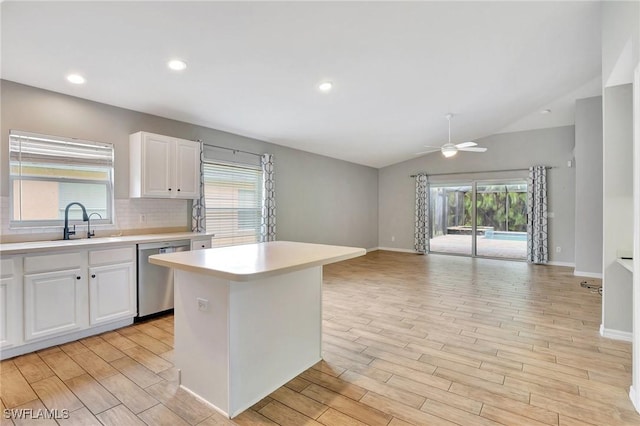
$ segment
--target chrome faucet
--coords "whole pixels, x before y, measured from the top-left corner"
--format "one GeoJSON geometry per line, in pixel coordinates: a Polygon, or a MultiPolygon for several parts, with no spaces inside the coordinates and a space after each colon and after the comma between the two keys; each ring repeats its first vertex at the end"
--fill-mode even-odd
{"type": "Polygon", "coordinates": [[[102,218],[102,217],[99,213],[95,212],[89,214],[88,219],[87,234],[87,238],[91,238],[91,237],[95,236],[95,230],[93,231],[91,231],[90,226],[90,220],[92,216],[97,215],[101,220],[102,218]]]}
{"type": "Polygon", "coordinates": [[[75,235],[75,224],[73,230],[69,230],[68,220],[69,210],[72,205],[78,205],[82,209],[83,217],[83,221],[89,221],[85,207],[81,203],[77,202],[71,202],[66,206],[65,211],[65,217],[63,233],[63,240],[69,240],[71,235],[75,235]]]}

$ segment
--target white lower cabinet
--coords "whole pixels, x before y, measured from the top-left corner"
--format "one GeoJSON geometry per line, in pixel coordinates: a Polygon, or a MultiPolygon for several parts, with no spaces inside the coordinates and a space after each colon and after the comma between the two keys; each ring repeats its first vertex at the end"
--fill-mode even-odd
{"type": "Polygon", "coordinates": [[[57,336],[87,328],[88,324],[87,300],[88,296],[87,283],[87,256],[85,250],[75,252],[58,252],[54,254],[49,254],[26,256],[23,261],[24,309],[24,341],[29,342],[45,338],[57,336]]]}
{"type": "Polygon", "coordinates": [[[23,315],[22,301],[21,262],[16,263],[13,258],[1,260],[0,271],[0,348],[4,349],[16,346],[22,343],[22,313],[23,315]]]}
{"type": "MultiPolygon", "coordinates": [[[[100,249],[61,249],[38,253],[3,255],[0,261],[0,360],[89,336],[131,324],[137,313],[136,244],[130,244],[100,249]]],[[[191,247],[200,249],[210,247],[211,239],[200,237],[191,247]]]]}
{"type": "Polygon", "coordinates": [[[86,308],[83,303],[87,283],[85,274],[79,269],[73,269],[24,275],[25,319],[25,341],[28,341],[81,329],[86,326],[86,308]]]}
{"type": "Polygon", "coordinates": [[[118,264],[94,267],[89,267],[89,302],[90,324],[95,325],[119,319],[136,316],[136,300],[135,265],[132,261],[130,263],[118,264]]]}
{"type": "Polygon", "coordinates": [[[90,325],[96,325],[126,318],[132,318],[137,314],[136,283],[136,250],[134,245],[123,247],[89,251],[89,305],[90,325]]]}
{"type": "Polygon", "coordinates": [[[11,319],[15,317],[10,311],[12,304],[10,301],[10,293],[13,287],[13,280],[12,276],[7,278],[0,278],[0,347],[3,347],[11,345],[11,339],[9,329],[11,323],[11,319]]]}
{"type": "Polygon", "coordinates": [[[28,256],[24,258],[24,342],[30,342],[84,330],[88,328],[134,317],[136,313],[135,245],[107,249],[28,256]]]}

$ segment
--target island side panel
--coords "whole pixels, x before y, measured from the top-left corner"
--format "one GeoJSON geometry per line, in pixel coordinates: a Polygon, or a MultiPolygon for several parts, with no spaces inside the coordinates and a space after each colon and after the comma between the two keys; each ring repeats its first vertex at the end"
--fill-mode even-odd
{"type": "Polygon", "coordinates": [[[321,360],[322,320],[322,265],[308,269],[248,282],[232,282],[230,288],[230,412],[231,418],[240,413],[321,360]]]}
{"type": "Polygon", "coordinates": [[[206,275],[174,269],[175,283],[175,364],[181,373],[181,386],[205,400],[224,415],[229,416],[229,281],[206,275]],[[208,304],[208,310],[199,310],[198,298],[206,300],[208,304]]]}

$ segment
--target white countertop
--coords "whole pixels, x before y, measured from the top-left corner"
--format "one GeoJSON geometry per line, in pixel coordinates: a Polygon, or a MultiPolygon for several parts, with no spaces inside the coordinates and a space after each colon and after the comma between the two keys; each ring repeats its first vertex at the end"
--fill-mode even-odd
{"type": "Polygon", "coordinates": [[[162,241],[172,241],[184,239],[188,239],[192,240],[201,237],[212,236],[212,233],[181,232],[181,233],[148,234],[123,236],[117,237],[100,237],[65,240],[41,241],[16,243],[0,244],[0,255],[21,254],[25,254],[50,251],[58,249],[81,249],[92,248],[115,245],[144,243],[162,241]]]}
{"type": "Polygon", "coordinates": [[[149,262],[155,264],[213,276],[232,281],[250,281],[340,261],[361,256],[366,254],[366,249],[360,248],[281,241],[209,249],[193,251],[154,255],[149,257],[149,262]]]}

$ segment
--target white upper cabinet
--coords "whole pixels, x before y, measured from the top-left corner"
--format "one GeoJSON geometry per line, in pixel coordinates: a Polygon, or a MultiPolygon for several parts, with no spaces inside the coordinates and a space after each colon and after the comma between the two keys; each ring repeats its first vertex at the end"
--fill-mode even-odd
{"type": "Polygon", "coordinates": [[[195,199],[200,197],[200,143],[184,140],[176,140],[175,148],[176,156],[175,168],[176,180],[176,185],[178,193],[178,197],[195,199]]]}
{"type": "Polygon", "coordinates": [[[146,132],[138,132],[130,136],[130,198],[178,198],[193,199],[199,197],[200,185],[200,143],[146,132]]]}
{"type": "MultiPolygon", "coordinates": [[[[136,166],[140,168],[140,177],[139,181],[143,187],[140,196],[145,197],[165,197],[173,195],[171,192],[175,183],[171,175],[172,169],[171,165],[174,142],[171,138],[150,134],[145,134],[137,133],[142,135],[140,147],[135,147],[137,149],[141,149],[141,160],[136,166]]],[[[131,181],[138,181],[137,177],[131,181]]],[[[132,143],[131,149],[136,145],[132,143]]]]}

